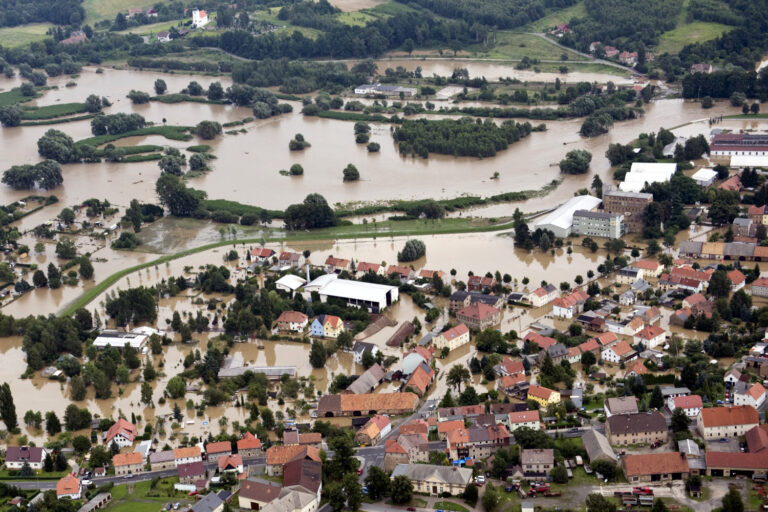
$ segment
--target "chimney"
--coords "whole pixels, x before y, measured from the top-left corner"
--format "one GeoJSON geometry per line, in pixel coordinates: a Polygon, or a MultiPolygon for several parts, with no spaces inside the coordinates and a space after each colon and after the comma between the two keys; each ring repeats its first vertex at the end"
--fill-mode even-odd
{"type": "Polygon", "coordinates": [[[306,280],[308,284],[311,281],[310,276],[309,263],[305,264],[306,274],[306,280]]]}

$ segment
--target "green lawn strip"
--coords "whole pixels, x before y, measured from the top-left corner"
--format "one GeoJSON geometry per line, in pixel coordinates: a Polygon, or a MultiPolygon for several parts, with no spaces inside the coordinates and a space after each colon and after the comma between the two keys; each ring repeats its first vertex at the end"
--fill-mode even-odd
{"type": "Polygon", "coordinates": [[[566,54],[569,61],[564,61],[562,65],[566,65],[571,61],[583,61],[588,59],[575,52],[561,48],[552,42],[535,34],[519,33],[503,30],[498,32],[496,45],[490,48],[482,45],[472,45],[468,50],[478,55],[489,58],[496,58],[520,60],[524,57],[543,60],[560,60],[562,54],[566,54]]]}
{"type": "Polygon", "coordinates": [[[435,503],[433,507],[435,510],[439,510],[439,509],[457,512],[469,512],[469,509],[462,505],[456,503],[445,501],[440,501],[435,503]]]}
{"type": "Polygon", "coordinates": [[[94,146],[98,146],[125,138],[137,136],[159,135],[171,140],[188,141],[193,137],[188,132],[193,128],[181,126],[151,126],[118,134],[99,135],[78,141],[74,144],[79,145],[87,144],[94,146]]]}
{"type": "MultiPolygon", "coordinates": [[[[42,472],[32,477],[26,478],[22,478],[17,475],[12,476],[7,468],[0,471],[0,480],[9,480],[13,481],[26,482],[38,480],[57,480],[61,478],[65,475],[71,471],[68,470],[58,472],[54,472],[46,473],[42,472]]],[[[17,473],[19,471],[14,471],[17,473]]]]}
{"type": "MultiPolygon", "coordinates": [[[[412,497],[411,501],[403,506],[408,506],[418,508],[426,508],[428,504],[426,500],[418,497],[412,497]]],[[[395,505],[391,499],[385,502],[385,504],[390,505],[395,505]]]]}
{"type": "MultiPolygon", "coordinates": [[[[725,119],[763,119],[768,118],[768,113],[760,113],[756,114],[740,114],[726,115],[722,117],[725,119]]],[[[685,124],[690,124],[689,122],[685,124]]],[[[684,126],[683,124],[679,126],[684,126]]]]}
{"type": "Polygon", "coordinates": [[[41,126],[48,125],[61,124],[85,120],[91,119],[97,115],[95,114],[87,114],[85,115],[72,117],[60,118],[56,118],[47,120],[35,121],[25,121],[21,122],[20,126],[41,126]]]}
{"type": "Polygon", "coordinates": [[[48,23],[32,23],[11,27],[6,27],[0,28],[0,46],[7,48],[13,48],[27,45],[32,42],[41,41],[53,37],[47,34],[47,30],[55,25],[48,23]]]}
{"type": "Polygon", "coordinates": [[[389,118],[380,114],[367,114],[351,112],[326,110],[328,111],[321,111],[316,114],[316,117],[347,121],[358,121],[381,122],[394,122],[389,118]]]}
{"type": "Polygon", "coordinates": [[[135,163],[140,162],[160,160],[162,158],[162,154],[158,153],[153,153],[149,154],[144,154],[138,155],[128,156],[119,161],[118,163],[135,163]]]}
{"type": "MultiPolygon", "coordinates": [[[[451,218],[442,220],[388,221],[364,225],[345,225],[305,232],[279,232],[282,236],[273,235],[265,238],[266,242],[291,241],[305,241],[331,239],[345,239],[406,236],[419,234],[423,235],[498,231],[513,228],[513,222],[493,224],[487,222],[480,224],[467,218],[451,218]]],[[[123,277],[132,273],[190,255],[235,243],[259,243],[261,238],[224,240],[185,250],[121,270],[109,276],[85,292],[62,311],[61,315],[68,316],[78,309],[85,306],[123,277]]]]}
{"type": "Polygon", "coordinates": [[[193,96],[185,94],[176,93],[174,94],[169,94],[151,97],[150,100],[153,101],[170,104],[185,102],[191,102],[213,104],[227,104],[227,100],[211,100],[203,96],[193,96]]]}
{"type": "Polygon", "coordinates": [[[240,120],[228,122],[221,125],[225,128],[226,128],[244,125],[245,124],[254,120],[254,118],[252,117],[247,117],[240,120]]]}
{"type": "Polygon", "coordinates": [[[21,92],[21,88],[15,88],[4,92],[0,92],[0,107],[8,106],[33,100],[43,95],[37,92],[35,96],[24,96],[21,92]]]}
{"type": "Polygon", "coordinates": [[[198,153],[206,153],[210,151],[212,147],[206,144],[201,144],[203,145],[194,145],[187,148],[187,151],[198,153]]]}
{"type": "Polygon", "coordinates": [[[87,106],[83,103],[67,103],[38,107],[23,107],[22,120],[45,120],[78,114],[87,112],[87,106]]]}

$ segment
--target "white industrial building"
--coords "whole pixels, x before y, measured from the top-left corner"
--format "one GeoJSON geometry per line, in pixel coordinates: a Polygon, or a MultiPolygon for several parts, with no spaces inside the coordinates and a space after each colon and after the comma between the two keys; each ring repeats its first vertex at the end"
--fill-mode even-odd
{"type": "Polygon", "coordinates": [[[138,327],[129,332],[122,332],[114,330],[103,330],[93,342],[93,346],[100,348],[104,348],[108,346],[120,349],[127,345],[139,351],[148,341],[152,334],[157,334],[162,336],[162,332],[153,328],[144,326],[146,327],[138,327]]]}
{"type": "Polygon", "coordinates": [[[625,179],[619,186],[620,190],[628,192],[640,192],[647,183],[664,182],[668,182],[674,174],[677,167],[677,163],[658,163],[636,162],[632,164],[630,171],[626,174],[625,179]]]}
{"type": "Polygon", "coordinates": [[[601,201],[600,199],[590,195],[574,196],[552,212],[541,218],[534,223],[534,229],[540,228],[552,231],[556,237],[565,238],[571,234],[574,213],[579,210],[591,210],[600,205],[601,201]]]}
{"type": "Polygon", "coordinates": [[[290,293],[295,291],[302,287],[306,283],[305,279],[297,275],[293,274],[286,274],[280,278],[275,282],[276,288],[279,290],[285,291],[290,293]]]}
{"type": "Polygon", "coordinates": [[[735,168],[758,167],[768,167],[768,156],[762,155],[731,155],[730,167],[735,168]]]}
{"type": "Polygon", "coordinates": [[[399,295],[397,287],[366,282],[341,279],[335,274],[326,274],[315,279],[304,286],[305,292],[309,298],[314,290],[319,293],[322,302],[327,302],[328,298],[333,298],[345,301],[348,305],[360,308],[364,308],[374,313],[378,313],[398,300],[399,295]]]}
{"type": "Polygon", "coordinates": [[[692,179],[700,186],[704,187],[708,187],[712,185],[717,177],[717,172],[710,168],[700,168],[696,173],[692,175],[692,179]]]}

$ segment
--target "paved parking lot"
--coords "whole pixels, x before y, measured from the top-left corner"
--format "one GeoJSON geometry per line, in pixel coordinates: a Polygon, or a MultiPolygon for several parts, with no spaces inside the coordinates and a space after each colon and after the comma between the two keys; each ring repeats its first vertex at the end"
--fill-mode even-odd
{"type": "Polygon", "coordinates": [[[729,438],[727,443],[718,440],[712,441],[706,441],[706,451],[729,452],[739,452],[740,450],[738,438],[729,438]]]}

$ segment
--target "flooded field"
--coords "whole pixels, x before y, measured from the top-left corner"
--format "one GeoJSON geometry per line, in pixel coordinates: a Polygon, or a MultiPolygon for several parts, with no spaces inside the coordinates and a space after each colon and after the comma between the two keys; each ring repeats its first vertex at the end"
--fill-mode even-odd
{"type": "MultiPolygon", "coordinates": [[[[448,198],[466,194],[489,195],[517,190],[538,189],[560,176],[557,164],[569,150],[580,147],[593,152],[592,171],[609,180],[609,163],[603,156],[610,142],[629,142],[641,132],[681,125],[701,118],[734,111],[724,102],[705,112],[698,105],[678,100],[662,100],[646,106],[646,115],[640,119],[616,124],[609,134],[590,139],[579,137],[580,119],[547,123],[547,132],[533,134],[492,158],[481,159],[434,155],[427,159],[400,156],[391,138],[389,125],[374,124],[371,140],[381,144],[381,152],[372,154],[367,152],[364,145],[355,144],[352,123],[302,116],[296,103],[293,113],[247,124],[247,133],[222,136],[211,144],[218,159],[213,162],[213,171],[189,182],[191,186],[206,191],[210,198],[225,198],[276,209],[281,209],[313,192],[321,192],[331,203],[416,198],[448,198]],[[302,152],[288,151],[288,141],[297,133],[302,133],[313,146],[302,152]],[[361,171],[361,181],[352,183],[342,183],[341,170],[351,162],[361,171]],[[306,171],[300,178],[279,175],[279,170],[288,168],[294,163],[300,163],[306,171]],[[500,173],[498,180],[489,179],[496,172],[500,173]]],[[[102,76],[90,68],[84,70],[76,87],[48,91],[37,102],[41,105],[83,100],[90,92],[98,91],[115,103],[106,112],[138,112],[157,124],[193,125],[203,119],[212,119],[223,123],[252,115],[250,109],[199,103],[131,105],[125,96],[131,89],[151,90],[153,80],[160,75],[168,84],[169,92],[177,92],[193,78],[148,72],[105,70],[102,76]]],[[[123,164],[102,162],[98,164],[69,164],[64,167],[64,185],[52,191],[60,198],[60,205],[72,205],[90,197],[104,198],[124,207],[133,197],[145,201],[155,201],[154,184],[160,172],[155,162],[123,164]]],[[[5,128],[0,143],[0,168],[38,161],[36,141],[50,126],[5,128]]],[[[547,198],[552,204],[561,202],[592,181],[591,173],[583,176],[568,176],[558,190],[547,198]]],[[[154,143],[183,149],[201,141],[178,142],[155,136],[120,140],[119,144],[154,143]]],[[[89,120],[54,126],[77,139],[90,136],[89,120]]],[[[28,192],[1,187],[0,202],[6,203],[24,196],[28,192]]],[[[684,133],[709,132],[708,124],[702,123],[684,127],[684,133]]],[[[46,219],[48,212],[39,212],[26,221],[31,225],[46,219]]],[[[725,122],[717,127],[742,127],[744,121],[725,122]]],[[[0,88],[15,84],[0,77],[0,88]]],[[[200,76],[199,80],[205,87],[213,78],[200,76]]],[[[64,79],[52,79],[51,83],[63,86],[64,79]]]]}

